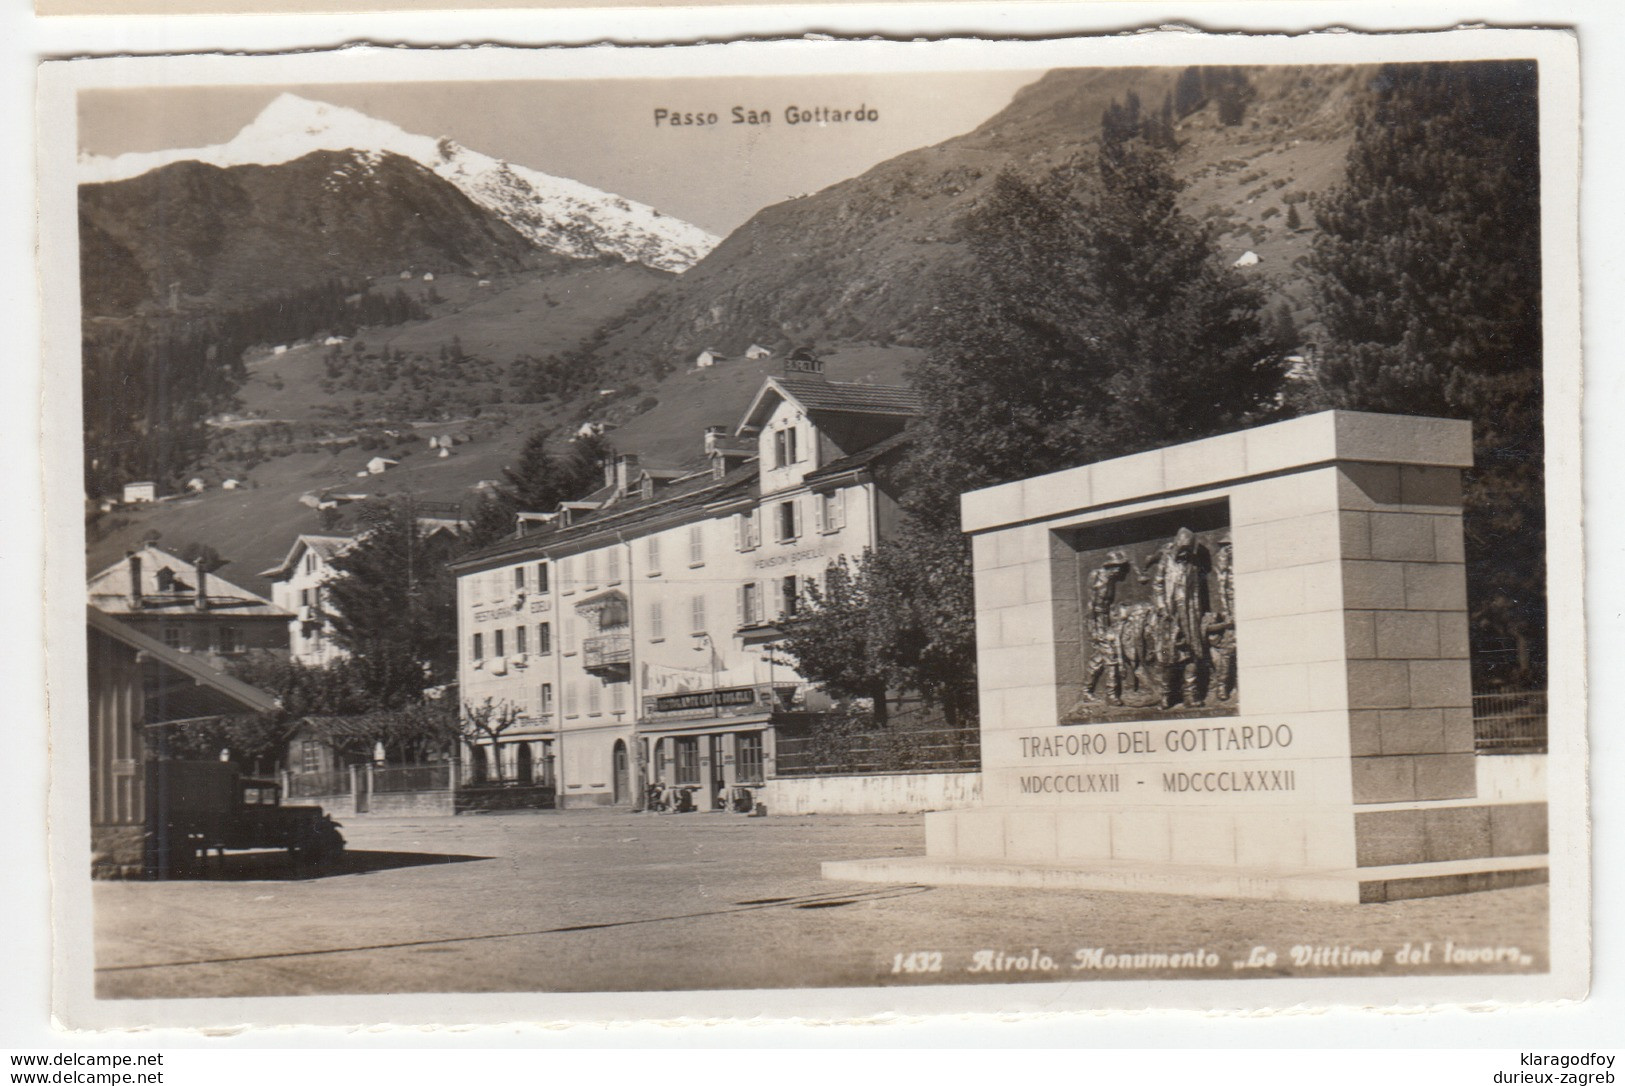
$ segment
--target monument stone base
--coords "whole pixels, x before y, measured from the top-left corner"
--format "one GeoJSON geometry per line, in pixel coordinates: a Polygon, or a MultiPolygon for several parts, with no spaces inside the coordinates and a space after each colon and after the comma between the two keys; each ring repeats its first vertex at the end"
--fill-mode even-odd
{"type": "Polygon", "coordinates": [[[1097,812],[985,808],[926,814],[927,856],[823,862],[823,877],[839,880],[1153,893],[1264,900],[1369,903],[1541,884],[1548,881],[1545,803],[1493,804],[1447,801],[1431,804],[1384,805],[1342,819],[1319,812],[1181,810],[1097,812]],[[1355,865],[1339,862],[1353,851],[1355,865]]]}
{"type": "Polygon", "coordinates": [[[1470,683],[1461,470],[1472,465],[1471,432],[1465,422],[1332,411],[965,494],[962,515],[973,550],[984,807],[927,814],[925,857],[825,863],[830,878],[1115,890],[1358,903],[1546,882],[1546,803],[1479,798],[1470,683]]]}

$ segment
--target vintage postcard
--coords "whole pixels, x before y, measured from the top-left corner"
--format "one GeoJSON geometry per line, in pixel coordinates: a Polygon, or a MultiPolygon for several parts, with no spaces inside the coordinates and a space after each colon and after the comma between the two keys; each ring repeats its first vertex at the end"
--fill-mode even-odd
{"type": "Polygon", "coordinates": [[[39,109],[50,464],[52,788],[58,1017],[72,1027],[856,1017],[889,1012],[1525,1004],[1585,995],[1590,928],[1580,520],[1576,49],[1567,33],[1490,31],[1219,39],[1188,33],[1024,42],[764,42],[706,46],[79,60],[44,65],[39,109]]]}

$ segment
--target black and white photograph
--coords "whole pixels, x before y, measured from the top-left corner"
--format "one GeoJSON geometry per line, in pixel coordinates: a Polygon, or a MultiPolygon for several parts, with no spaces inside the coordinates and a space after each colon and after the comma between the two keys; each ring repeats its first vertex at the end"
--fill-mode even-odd
{"type": "Polygon", "coordinates": [[[90,60],[46,65],[42,115],[42,227],[64,250],[45,273],[53,496],[52,855],[59,895],[58,1014],[71,1023],[204,1022],[282,996],[269,1021],[400,1021],[315,997],[588,996],[557,1015],[607,1015],[618,993],[684,994],[683,1008],[793,1006],[796,990],[866,990],[873,1005],[1225,1007],[1499,1001],[1580,996],[1589,930],[1578,449],[1577,90],[1572,39],[1542,32],[1468,31],[1382,38],[961,43],[786,42],[672,48],[90,60]]]}

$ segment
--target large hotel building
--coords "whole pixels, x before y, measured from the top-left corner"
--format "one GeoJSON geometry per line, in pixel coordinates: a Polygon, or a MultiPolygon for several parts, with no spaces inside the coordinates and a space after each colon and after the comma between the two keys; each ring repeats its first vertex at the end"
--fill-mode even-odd
{"type": "Polygon", "coordinates": [[[607,469],[604,489],[563,506],[554,520],[457,561],[460,685],[465,710],[486,718],[487,730],[472,752],[478,773],[552,784],[561,806],[629,805],[650,782],[693,787],[695,803],[708,810],[737,786],[760,785],[774,770],[775,732],[828,705],[826,699],[773,650],[782,617],[801,606],[806,589],[839,557],[860,555],[894,530],[899,466],[907,422],[919,414],[918,396],[909,388],[826,381],[818,364],[803,355],[786,364],[793,372],[767,379],[736,430],[736,448],[716,428],[706,434],[707,467],[686,474],[642,468],[634,456],[621,456],[607,469]]]}

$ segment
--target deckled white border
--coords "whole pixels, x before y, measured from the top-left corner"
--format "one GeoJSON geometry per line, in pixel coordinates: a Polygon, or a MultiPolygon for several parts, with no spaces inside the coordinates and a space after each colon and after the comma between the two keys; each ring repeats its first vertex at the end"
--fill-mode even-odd
{"type": "MultiPolygon", "coordinates": [[[[451,1024],[774,1017],[834,1021],[941,1012],[1045,1013],[1063,1009],[1288,1009],[1334,1004],[1398,1007],[1443,1003],[1484,1005],[1486,989],[1500,1005],[1553,1000],[1583,992],[1588,881],[1583,748],[1575,729],[1554,728],[1551,787],[1553,821],[1552,972],[1549,976],[1146,982],[882,989],[559,995],[434,995],[96,1002],[90,995],[86,786],[74,767],[86,765],[83,633],[78,618],[82,588],[82,526],[79,508],[78,329],[72,171],[73,92],[76,87],[184,83],[362,82],[401,79],[591,78],[820,73],[869,69],[936,71],[965,67],[1028,69],[1087,65],[1332,64],[1531,55],[1541,60],[1549,489],[1553,616],[1582,615],[1579,462],[1579,340],[1575,180],[1577,101],[1572,39],[1560,34],[1458,31],[1433,35],[1209,38],[1185,32],[1043,42],[766,42],[674,49],[464,50],[427,53],[372,49],[295,56],[151,58],[49,65],[41,72],[41,192],[47,387],[54,420],[41,451],[59,484],[49,488],[50,584],[59,586],[49,619],[54,758],[64,768],[51,795],[58,930],[87,936],[57,939],[57,1007],[66,1023],[104,1028],[299,1023],[451,1024]]],[[[1583,636],[1581,623],[1553,618],[1552,720],[1583,720],[1583,636]]]]}

